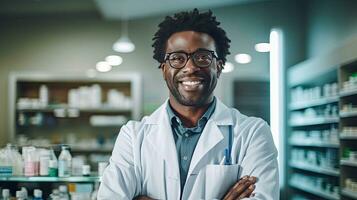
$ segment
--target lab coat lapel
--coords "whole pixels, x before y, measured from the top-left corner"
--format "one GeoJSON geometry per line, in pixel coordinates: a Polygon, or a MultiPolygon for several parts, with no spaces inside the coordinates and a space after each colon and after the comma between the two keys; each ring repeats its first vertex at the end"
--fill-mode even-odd
{"type": "Polygon", "coordinates": [[[211,117],[208,121],[203,131],[197,144],[191,161],[189,170],[188,174],[197,174],[200,169],[207,164],[208,161],[207,158],[205,163],[203,157],[208,153],[219,143],[225,138],[224,135],[218,126],[223,125],[232,125],[232,118],[231,113],[227,107],[218,99],[217,100],[215,111],[211,117]]]}
{"type": "Polygon", "coordinates": [[[169,171],[165,171],[165,177],[178,182],[174,185],[178,185],[178,188],[173,186],[166,186],[166,194],[170,196],[179,196],[180,190],[180,179],[178,162],[177,153],[176,147],[170,123],[168,117],[166,109],[167,101],[162,106],[149,117],[147,124],[152,125],[150,133],[149,131],[148,139],[153,146],[157,151],[163,158],[167,167],[164,168],[169,171]]]}

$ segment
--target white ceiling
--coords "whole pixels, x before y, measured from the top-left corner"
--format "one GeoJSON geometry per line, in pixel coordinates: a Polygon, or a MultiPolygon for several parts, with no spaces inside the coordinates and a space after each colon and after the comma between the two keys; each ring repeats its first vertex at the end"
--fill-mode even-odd
{"type": "Polygon", "coordinates": [[[139,18],[170,13],[178,11],[187,10],[194,9],[192,8],[206,9],[225,6],[229,5],[233,5],[253,2],[257,2],[259,0],[95,0],[101,14],[107,19],[121,19],[125,18],[132,19],[139,18]]]}

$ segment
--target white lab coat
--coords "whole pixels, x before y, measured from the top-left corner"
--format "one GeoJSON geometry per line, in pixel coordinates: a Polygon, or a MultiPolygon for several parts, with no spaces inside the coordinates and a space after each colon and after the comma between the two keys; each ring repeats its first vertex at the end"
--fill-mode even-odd
{"type": "MultiPolygon", "coordinates": [[[[245,116],[235,109],[229,108],[217,99],[216,109],[208,121],[200,137],[194,152],[181,199],[220,199],[239,178],[245,175],[250,175],[258,177],[255,190],[255,196],[249,199],[279,200],[279,184],[277,158],[277,151],[274,145],[269,126],[262,119],[245,116]],[[228,125],[233,125],[233,130],[232,165],[223,165],[224,151],[228,144],[228,125]]],[[[98,200],[132,199],[139,195],[145,195],[155,199],[179,200],[181,195],[179,167],[176,147],[166,109],[167,101],[151,115],[143,118],[141,122],[130,121],[121,129],[116,141],[112,154],[109,165],[104,172],[98,194],[98,200]]]]}

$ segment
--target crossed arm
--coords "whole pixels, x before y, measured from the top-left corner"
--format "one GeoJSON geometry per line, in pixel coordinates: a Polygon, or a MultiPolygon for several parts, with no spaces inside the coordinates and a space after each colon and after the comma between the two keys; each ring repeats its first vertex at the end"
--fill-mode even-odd
{"type": "MultiPolygon", "coordinates": [[[[254,194],[253,192],[255,188],[256,177],[250,176],[244,176],[236,183],[229,189],[225,196],[223,200],[233,200],[246,198],[254,196],[254,194]]],[[[137,200],[153,200],[152,198],[145,196],[139,196],[133,199],[137,200]]]]}

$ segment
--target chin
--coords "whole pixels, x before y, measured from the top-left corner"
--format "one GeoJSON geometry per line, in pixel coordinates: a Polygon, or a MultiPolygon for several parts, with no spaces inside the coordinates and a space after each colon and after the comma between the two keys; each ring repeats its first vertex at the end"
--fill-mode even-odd
{"type": "Polygon", "coordinates": [[[207,103],[208,97],[204,97],[196,99],[193,99],[185,98],[181,96],[182,97],[176,98],[177,102],[181,104],[181,105],[195,107],[201,107],[206,105],[207,103]]]}

